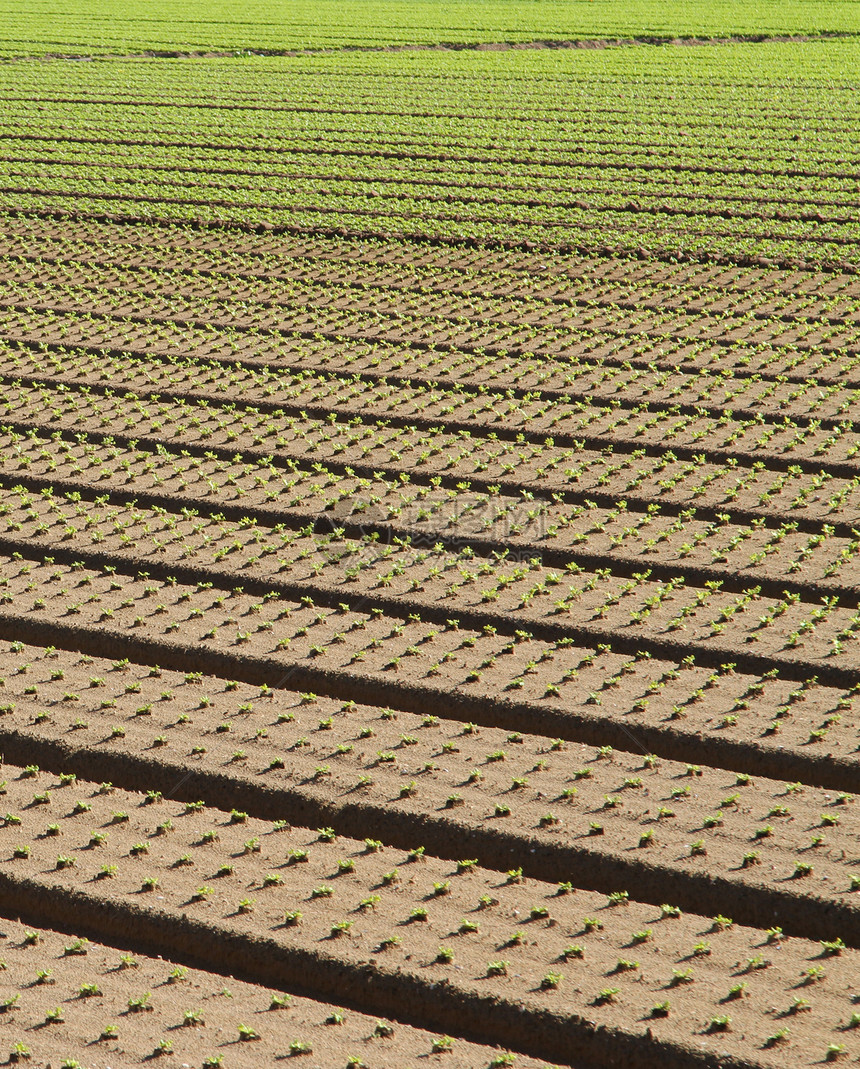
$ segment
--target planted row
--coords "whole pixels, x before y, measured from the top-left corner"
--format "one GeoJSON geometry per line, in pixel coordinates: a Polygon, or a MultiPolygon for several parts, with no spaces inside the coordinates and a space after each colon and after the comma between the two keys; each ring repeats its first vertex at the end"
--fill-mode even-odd
{"type": "Polygon", "coordinates": [[[768,932],[736,926],[730,916],[703,917],[634,903],[625,889],[603,896],[529,879],[515,868],[505,875],[483,871],[470,859],[440,863],[421,850],[390,851],[370,837],[363,842],[344,839],[325,827],[314,833],[255,820],[239,810],[228,814],[189,803],[184,805],[21,769],[7,783],[8,816],[0,840],[9,852],[4,897],[30,887],[47,903],[59,893],[74,898],[85,917],[110,897],[109,923],[134,908],[142,937],[159,921],[177,933],[218,932],[227,968],[233,947],[257,944],[290,971],[311,955],[319,970],[311,984],[323,987],[331,968],[356,976],[369,954],[387,983],[401,975],[427,998],[429,1011],[442,1015],[447,999],[431,995],[441,981],[460,998],[464,1026],[479,1001],[492,994],[506,1010],[514,1000],[523,1002],[525,1020],[551,1006],[566,1037],[593,1043],[600,1024],[637,1036],[650,1026],[675,1059],[692,1046],[733,1051],[746,1065],[751,1039],[758,1059],[788,1042],[801,1058],[825,1057],[828,1042],[850,1052],[853,1022],[849,984],[856,952],[845,948],[837,934],[821,943],[785,938],[777,926],[768,932]]]}
{"type": "MultiPolygon", "coordinates": [[[[296,687],[346,696],[347,689],[380,703],[436,713],[440,702],[459,717],[520,728],[525,715],[546,734],[605,741],[623,747],[622,737],[635,723],[647,750],[682,755],[701,762],[706,744],[733,768],[750,762],[750,744],[759,763],[788,778],[802,767],[804,779],[853,789],[855,762],[846,755],[856,747],[853,679],[846,693],[826,687],[814,707],[819,726],[811,730],[807,712],[794,713],[790,691],[791,668],[773,690],[765,683],[782,675],[776,666],[764,677],[741,673],[719,723],[701,701],[710,672],[702,664],[690,678],[684,673],[697,664],[693,653],[679,663],[662,654],[627,646],[595,630],[588,645],[568,637],[540,641],[523,629],[511,634],[494,625],[466,627],[456,618],[428,611],[385,618],[382,608],[350,607],[349,601],[316,607],[311,594],[286,598],[270,588],[246,595],[241,587],[219,591],[203,580],[195,587],[127,572],[118,578],[112,565],[101,573],[78,564],[57,565],[50,556],[42,563],[23,562],[3,585],[1,610],[7,637],[22,636],[45,644],[74,645],[96,655],[108,649],[149,662],[177,666],[193,664],[215,674],[271,684],[293,679],[296,687]],[[642,698],[632,699],[626,682],[616,698],[616,683],[631,670],[642,698]],[[814,745],[829,741],[831,730],[845,756],[836,761],[832,750],[816,753],[814,745]],[[764,689],[773,719],[766,723],[755,711],[764,689]],[[592,670],[601,654],[612,655],[614,670],[608,680],[602,661],[592,670]],[[709,731],[695,733],[684,721],[700,722],[703,714],[709,731]],[[762,742],[750,739],[753,724],[762,742]],[[743,750],[731,737],[744,739],[743,750]]],[[[734,672],[735,662],[724,662],[723,672],[734,672]]]]}
{"type": "Polygon", "coordinates": [[[860,877],[853,867],[852,810],[856,796],[659,758],[450,720],[244,684],[48,650],[26,647],[4,656],[4,748],[51,754],[50,761],[83,762],[81,772],[117,777],[124,755],[147,754],[161,766],[159,783],[193,779],[210,797],[223,798],[228,789],[265,813],[281,801],[304,812],[331,810],[333,822],[348,821],[355,802],[390,835],[399,822],[405,828],[418,806],[436,849],[446,848],[452,824],[470,837],[484,864],[505,869],[513,852],[540,852],[540,872],[577,871],[576,883],[604,887],[616,872],[635,872],[638,896],[657,898],[671,885],[685,901],[702,902],[715,857],[723,874],[718,896],[731,893],[744,918],[765,917],[780,909],[797,932],[815,931],[828,911],[842,915],[846,940],[860,939],[855,899],[860,877]]]}
{"type": "Polygon", "coordinates": [[[142,1063],[171,1056],[206,1069],[313,1054],[316,1064],[353,1069],[375,1065],[381,1059],[446,1053],[445,1065],[468,1069],[510,1065],[539,1067],[531,1058],[497,1050],[313,1000],[128,950],[122,951],[82,936],[66,934],[6,919],[0,948],[3,992],[0,1009],[5,1018],[4,1040],[8,1063],[52,1062],[66,1069],[81,1069],[96,1057],[112,1061],[120,1057],[142,1063]]]}

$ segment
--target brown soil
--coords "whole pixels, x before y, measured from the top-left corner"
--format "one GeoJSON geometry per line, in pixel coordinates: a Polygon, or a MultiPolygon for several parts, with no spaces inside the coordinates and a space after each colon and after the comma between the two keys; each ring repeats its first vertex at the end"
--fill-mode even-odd
{"type": "MultiPolygon", "coordinates": [[[[218,1035],[231,1065],[276,1061],[307,1036],[320,1063],[490,1065],[496,1054],[467,1042],[502,1043],[521,1057],[600,1066],[810,1064],[853,1052],[859,920],[855,810],[860,789],[857,723],[858,492],[856,280],[849,274],[622,259],[306,233],[194,230],[152,222],[23,217],[4,215],[0,460],[0,749],[6,758],[0,916],[98,941],[209,971],[196,977],[207,1025],[182,1027],[175,996],[118,1024],[129,1062],[151,1056],[162,1033],[195,1065],[218,1035]],[[240,988],[263,1039],[243,1042],[221,987],[251,980],[294,995],[290,1010],[266,1010],[271,993],[240,988]],[[455,1038],[452,1053],[435,1052],[423,1026],[455,1038]],[[393,1023],[394,1039],[371,1038],[376,1015],[393,1023]],[[347,1007],[344,1026],[322,1025],[332,1003],[347,1007]]],[[[34,947],[8,954],[10,990],[23,995],[0,1025],[21,1023],[35,1057],[91,1059],[88,1034],[126,1009],[138,974],[98,972],[105,995],[77,996],[89,961],[59,958],[56,986],[25,988],[14,968],[34,947]],[[56,997],[67,1023],[44,1023],[56,997]]]]}
{"type": "MultiPolygon", "coordinates": [[[[458,1039],[435,1055],[432,1048],[446,1037],[400,1023],[371,1017],[339,1005],[314,1000],[192,968],[170,959],[125,951],[77,936],[73,928],[64,934],[6,919],[0,941],[3,964],[2,1005],[13,1002],[0,1019],[0,1050],[9,1065],[11,1052],[20,1053],[19,1063],[42,1069],[74,1059],[85,1066],[125,1066],[163,1063],[180,1066],[199,1066],[208,1058],[223,1057],[224,1064],[239,1069],[252,1069],[302,1055],[324,1069],[340,1069],[356,1056],[367,1066],[426,1064],[462,1069],[488,1066],[502,1052],[458,1039]],[[26,1059],[21,1045],[31,1052],[26,1059]]],[[[543,1064],[529,1058],[518,1058],[516,1064],[536,1069],[543,1064]]]]}
{"type": "MultiPolygon", "coordinates": [[[[751,1040],[757,1049],[755,1060],[768,1062],[766,1030],[799,988],[815,987],[814,1010],[792,1026],[793,1041],[808,1058],[824,1036],[825,1021],[843,1021],[856,972],[855,950],[828,950],[804,940],[771,941],[764,932],[693,915],[661,919],[659,909],[579,891],[564,893],[541,881],[426,858],[415,861],[377,845],[263,823],[245,815],[156,800],[81,781],[64,784],[53,775],[8,767],[6,803],[11,807],[2,836],[9,854],[0,888],[4,909],[29,920],[35,906],[55,918],[64,899],[76,904],[76,930],[90,933],[94,922],[125,939],[133,923],[136,943],[165,949],[167,933],[181,958],[246,973],[250,966],[264,983],[278,975],[324,999],[336,990],[348,1003],[356,1000],[361,983],[373,975],[372,990],[363,996],[378,1013],[399,1004],[408,990],[423,998],[423,1014],[442,1028],[456,1020],[468,1034],[496,1028],[499,1037],[522,1046],[521,1032],[551,1017],[558,1032],[531,1041],[548,1056],[563,1056],[573,1041],[587,1058],[606,1050],[600,1025],[618,1028],[615,1000],[624,1005],[625,1030],[641,1037],[648,1025],[662,1055],[681,1065],[705,1051],[746,1062],[751,1040]],[[674,1009],[663,1022],[648,1011],[667,989],[674,1009]],[[728,1033],[708,1025],[729,1003],[733,1025],[728,1033]],[[692,984],[672,982],[671,966],[682,972],[692,964],[692,984]],[[738,976],[746,978],[736,997],[721,988],[738,976]],[[439,960],[439,944],[451,947],[451,961],[439,960]],[[595,918],[597,930],[589,932],[582,916],[595,918]],[[493,976],[493,962],[504,962],[502,975],[493,976]],[[617,993],[600,999],[609,984],[617,993]],[[464,932],[462,918],[477,929],[464,932]]],[[[651,1062],[632,1048],[636,1065],[651,1062]]]]}
{"type": "Polygon", "coordinates": [[[563,879],[576,868],[580,884],[607,889],[636,878],[639,896],[655,900],[668,895],[686,907],[704,909],[708,897],[717,909],[724,894],[733,894],[737,918],[762,923],[778,908],[788,929],[812,933],[814,898],[822,916],[817,933],[825,938],[838,911],[841,936],[855,943],[854,894],[846,894],[855,857],[850,796],[760,779],[739,786],[736,774],[615,752],[605,758],[588,746],[550,742],[544,738],[425,718],[401,711],[381,717],[378,709],[278,693],[261,699],[259,690],[240,684],[227,692],[216,678],[189,682],[179,673],[116,672],[111,662],[56,655],[44,661],[38,648],[26,647],[0,667],[11,674],[26,656],[29,670],[7,677],[4,751],[11,761],[19,751],[57,771],[78,766],[92,778],[117,779],[122,757],[148,751],[163,769],[141,769],[142,780],[177,798],[226,798],[262,816],[305,807],[304,823],[386,821],[391,836],[402,823],[404,839],[420,834],[434,853],[448,853],[447,840],[468,835],[483,864],[505,870],[519,855],[537,853],[528,870],[563,879]],[[815,866],[812,880],[792,881],[796,859],[805,854],[815,866]],[[715,852],[726,875],[720,882],[711,876],[715,852]],[[706,853],[692,857],[690,843],[701,840],[706,853]],[[494,816],[497,804],[513,810],[504,820],[494,816]],[[743,856],[752,851],[758,863],[743,867],[743,856]],[[393,762],[380,762],[378,753],[394,754],[393,762]],[[601,835],[590,834],[594,821],[604,829],[601,835]]]}

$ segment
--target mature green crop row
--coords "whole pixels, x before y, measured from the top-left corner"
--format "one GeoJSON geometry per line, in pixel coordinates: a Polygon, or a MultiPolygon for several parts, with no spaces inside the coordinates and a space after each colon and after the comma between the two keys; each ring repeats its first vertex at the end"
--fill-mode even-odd
{"type": "Polygon", "coordinates": [[[1,127],[0,208],[86,212],[349,228],[369,232],[424,234],[658,251],[829,263],[860,262],[855,132],[860,117],[853,85],[860,44],[833,41],[822,43],[750,44],[721,48],[419,53],[95,63],[77,68],[73,90],[62,65],[5,67],[0,83],[7,119],[1,127]]]}
{"type": "Polygon", "coordinates": [[[174,0],[129,3],[121,12],[108,0],[82,5],[61,5],[51,0],[25,4],[18,0],[3,0],[0,16],[5,28],[2,52],[8,55],[66,54],[77,55],[155,50],[189,50],[310,49],[414,43],[553,40],[606,38],[746,35],[753,34],[858,33],[857,9],[853,0],[764,0],[752,6],[723,1],[695,0],[669,6],[654,0],[552,0],[538,4],[524,0],[450,0],[442,8],[433,0],[258,0],[238,8],[225,0],[189,6],[174,0]]]}

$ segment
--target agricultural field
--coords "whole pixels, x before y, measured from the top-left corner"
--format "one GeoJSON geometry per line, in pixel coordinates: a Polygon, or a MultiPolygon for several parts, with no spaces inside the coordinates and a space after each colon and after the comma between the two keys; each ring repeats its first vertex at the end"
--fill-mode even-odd
{"type": "Polygon", "coordinates": [[[751,7],[726,0],[687,0],[667,11],[666,5],[653,0],[540,0],[449,0],[441,10],[435,0],[254,0],[239,7],[224,0],[212,0],[204,9],[172,0],[134,0],[119,10],[107,0],[81,5],[63,5],[54,0],[1,0],[0,11],[4,27],[0,56],[12,58],[43,56],[86,57],[126,54],[174,56],[216,52],[270,54],[349,49],[468,47],[504,44],[527,46],[536,42],[557,45],[615,41],[657,42],[816,35],[847,38],[857,33],[855,0],[763,0],[751,7]]]}
{"type": "Polygon", "coordinates": [[[860,9],[855,1],[758,3],[477,0],[300,0],[193,8],[167,0],[126,6],[0,3],[0,1064],[100,1069],[152,1064],[231,1069],[293,1063],[327,1069],[724,1069],[860,1062],[860,9]]]}

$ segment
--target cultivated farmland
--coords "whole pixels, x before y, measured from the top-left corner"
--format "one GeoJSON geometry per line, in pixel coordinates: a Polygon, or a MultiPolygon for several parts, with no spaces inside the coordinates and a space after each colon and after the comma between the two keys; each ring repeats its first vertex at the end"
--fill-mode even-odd
{"type": "Polygon", "coordinates": [[[491,1069],[809,1066],[860,1059],[860,174],[860,14],[855,3],[704,4],[524,3],[519,0],[313,4],[210,5],[205,20],[170,0],[116,14],[110,4],[65,11],[0,2],[0,577],[0,1061],[70,1069],[155,1063],[238,1069],[294,1059],[324,1069],[491,1069]]]}

